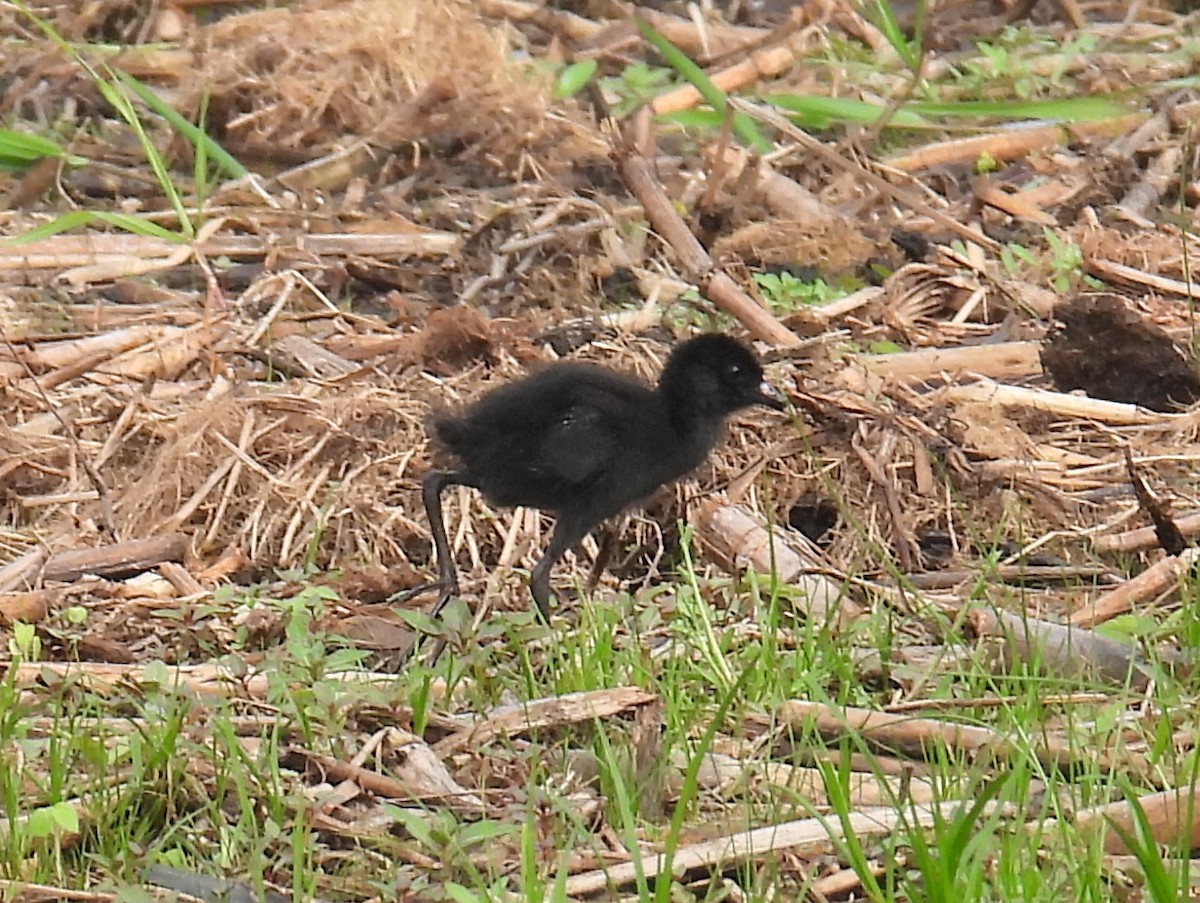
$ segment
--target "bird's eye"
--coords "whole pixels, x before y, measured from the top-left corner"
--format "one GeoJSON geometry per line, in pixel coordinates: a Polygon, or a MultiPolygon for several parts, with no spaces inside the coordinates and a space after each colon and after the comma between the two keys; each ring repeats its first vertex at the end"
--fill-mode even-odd
{"type": "Polygon", "coordinates": [[[736,363],[732,363],[727,366],[727,373],[732,376],[736,376],[740,374],[742,370],[741,365],[736,363]]]}

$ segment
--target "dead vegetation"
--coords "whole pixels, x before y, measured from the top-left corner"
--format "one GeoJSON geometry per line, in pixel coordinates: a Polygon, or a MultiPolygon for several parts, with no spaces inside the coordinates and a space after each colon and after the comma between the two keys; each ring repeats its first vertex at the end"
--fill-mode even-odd
{"type": "MultiPolygon", "coordinates": [[[[1151,616],[1176,605],[1193,549],[1160,549],[1168,523],[1187,541],[1198,532],[1196,369],[1190,352],[1197,184],[1177,177],[1194,171],[1198,101],[1158,86],[1181,73],[1146,63],[1144,47],[1179,48],[1193,25],[1161,3],[1040,4],[1046,35],[1093,34],[1105,53],[1057,60],[1079,86],[1113,81],[1142,91],[1128,115],[1078,126],[996,127],[970,138],[911,141],[894,151],[868,128],[813,138],[784,122],[778,152],[756,159],[713,132],[696,144],[639,116],[605,129],[587,98],[553,101],[549,78],[521,61],[594,58],[610,73],[647,53],[618,4],[357,0],[266,10],[112,3],[38,5],[67,40],[121,42],[114,64],[162,90],[260,176],[215,188],[194,241],[182,244],[120,233],[59,236],[1,248],[0,621],[48,621],[70,603],[94,612],[84,631],[51,646],[54,668],[100,682],[138,680],[147,658],[179,664],[196,691],[262,697],[253,674],[230,686],[206,657],[234,642],[220,615],[181,631],[175,618],[223,584],[274,580],[278,569],[344,570],[323,628],[350,637],[393,666],[412,638],[382,600],[432,573],[418,482],[427,465],[423,419],[430,405],[455,404],[556,355],[587,358],[648,375],[697,316],[763,341],[772,378],[796,404],[791,424],[760,414],[741,420],[711,466],[631,520],[623,540],[633,551],[601,577],[601,594],[670,581],[678,516],[690,511],[703,568],[771,570],[807,591],[800,612],[844,625],[874,606],[895,609],[910,633],[891,662],[862,662],[884,705],[921,707],[942,661],[928,651],[954,639],[1008,667],[1017,660],[1118,694],[1148,692],[1157,666],[1188,667],[1173,635],[1144,651],[1095,634],[1095,625],[1132,610],[1151,616]],[[856,291],[824,306],[769,312],[750,274],[789,263],[861,282],[856,291]],[[1002,250],[1011,243],[1038,250],[1032,261],[1006,267],[1002,250]],[[985,155],[999,167],[988,176],[973,169],[985,155]],[[1080,251],[1070,266],[1054,243],[1080,251]],[[160,580],[124,579],[157,568],[160,580]]],[[[627,716],[640,753],[652,759],[660,720],[655,694],[627,687],[466,716],[439,716],[417,737],[400,706],[376,730],[355,722],[361,758],[344,762],[295,746],[289,766],[360,790],[321,811],[312,827],[323,839],[355,836],[387,797],[494,817],[503,805],[468,788],[522,786],[511,745],[568,725],[627,716]],[[368,745],[391,770],[368,767],[368,745]]],[[[6,45],[0,114],[46,123],[93,122],[73,146],[90,164],[0,181],[12,209],[0,215],[0,234],[14,237],[75,205],[113,205],[170,224],[126,128],[115,122],[82,72],[20,19],[0,27],[6,45]]],[[[837,94],[839,78],[818,56],[834,42],[861,41],[886,57],[887,42],[848,2],[798,4],[789,18],[768,2],[735,23],[646,9],[651,23],[734,88],[837,94]]],[[[528,604],[511,568],[527,566],[545,525],[532,513],[495,511],[463,492],[453,537],[478,615],[528,604]]],[[[801,859],[829,850],[826,831],[804,820],[687,843],[675,855],[693,871],[790,848],[801,859]]],[[[893,752],[918,771],[928,742],[1005,757],[1008,747],[942,719],[907,721],[904,736],[874,737],[870,715],[843,711],[828,732],[859,730],[883,762],[893,752]]],[[[1105,753],[1104,767],[1155,780],[1162,795],[1145,800],[1160,841],[1196,846],[1195,825],[1171,809],[1190,793],[1128,751],[1140,737],[1105,753]]],[[[1004,23],[989,3],[948,4],[930,23],[930,73],[1004,23]]],[[[629,850],[605,836],[610,861],[572,860],[569,895],[605,894],[632,881],[629,850]]],[[[733,773],[768,729],[749,720],[719,741],[703,786],[735,795],[733,773]]],[[[862,835],[886,832],[892,813],[875,789],[861,789],[862,835]]],[[[193,148],[159,138],[183,183],[193,148]]],[[[659,112],[696,104],[686,88],[656,101],[659,112]]],[[[793,700],[772,728],[815,716],[793,700]]],[[[796,768],[768,779],[785,787],[816,781],[796,768]]],[[[582,781],[577,804],[599,812],[605,801],[582,781]]],[[[1051,732],[1041,753],[1061,765],[1063,735],[1051,732]]],[[[251,627],[264,648],[280,638],[276,622],[251,627]]],[[[44,667],[25,664],[18,680],[31,689],[44,667]]],[[[1101,806],[1074,813],[1080,824],[1102,823],[1101,806]]],[[[728,631],[758,629],[731,611],[728,631]]]]}

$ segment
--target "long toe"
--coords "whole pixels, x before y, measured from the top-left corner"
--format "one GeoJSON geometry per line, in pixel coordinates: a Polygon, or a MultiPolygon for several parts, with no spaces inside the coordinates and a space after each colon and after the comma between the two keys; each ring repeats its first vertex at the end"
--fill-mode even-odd
{"type": "MultiPolygon", "coordinates": [[[[427,614],[430,619],[437,619],[444,607],[460,593],[456,580],[447,586],[439,580],[419,586],[402,594],[405,602],[420,592],[437,589],[439,594],[427,614]]],[[[402,657],[401,662],[406,664],[431,635],[416,629],[411,644],[402,657]]],[[[433,667],[447,643],[446,637],[436,637],[426,661],[428,666],[433,667]]]]}
{"type": "Polygon", "coordinates": [[[438,581],[430,581],[398,592],[388,598],[388,603],[394,605],[404,605],[418,596],[435,589],[441,589],[442,584],[438,581]]]}
{"type": "Polygon", "coordinates": [[[430,618],[437,618],[448,603],[459,595],[459,588],[456,581],[449,585],[442,584],[439,588],[439,594],[436,601],[428,613],[430,618]]]}

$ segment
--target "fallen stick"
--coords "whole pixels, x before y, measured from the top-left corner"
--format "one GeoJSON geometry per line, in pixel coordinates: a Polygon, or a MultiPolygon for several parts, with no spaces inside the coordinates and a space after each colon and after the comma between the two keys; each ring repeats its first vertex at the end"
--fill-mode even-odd
{"type": "MultiPolygon", "coordinates": [[[[1148,550],[1159,546],[1154,526],[1149,526],[1115,534],[1096,536],[1091,539],[1092,549],[1102,552],[1135,552],[1148,550]]],[[[1200,511],[1190,511],[1175,517],[1175,524],[1184,537],[1194,537],[1200,535],[1200,511]]]]}
{"type": "Polygon", "coordinates": [[[46,551],[42,548],[38,548],[24,554],[10,562],[0,569],[0,592],[6,592],[22,586],[27,587],[32,587],[48,558],[46,551]]]}
{"type": "MultiPolygon", "coordinates": [[[[814,730],[826,739],[840,738],[850,733],[858,733],[871,748],[891,753],[898,751],[920,760],[931,754],[931,748],[942,744],[948,749],[974,754],[985,752],[1000,758],[1016,758],[1026,755],[1026,748],[1011,738],[989,728],[937,719],[920,718],[853,707],[834,707],[804,700],[787,700],[779,709],[779,721],[797,731],[814,730]]],[[[1075,765],[1109,771],[1149,773],[1150,769],[1143,756],[1128,749],[1116,755],[1060,737],[1042,735],[1039,742],[1030,744],[1029,749],[1047,769],[1067,769],[1075,765]]]]}
{"type": "MultiPolygon", "coordinates": [[[[1173,788],[1139,797],[1137,802],[1146,816],[1153,844],[1167,846],[1175,850],[1194,850],[1200,842],[1200,788],[1194,787],[1173,788]]],[[[1129,853],[1130,849],[1118,832],[1112,829],[1115,824],[1128,834],[1137,837],[1135,812],[1129,799],[1083,810],[1076,813],[1076,825],[1084,832],[1106,830],[1104,849],[1106,853],[1118,855],[1129,853]]],[[[1045,829],[1045,821],[1038,826],[1039,831],[1045,829]]]]}
{"type": "MultiPolygon", "coordinates": [[[[1015,661],[1034,665],[1040,673],[1059,678],[1093,680],[1117,686],[1128,684],[1134,690],[1145,690],[1151,680],[1138,647],[1118,642],[1079,626],[1060,624],[996,609],[972,609],[966,613],[967,621],[976,636],[1000,637],[1004,643],[1004,665],[1009,668],[1015,661]]],[[[1171,650],[1160,648],[1159,653],[1165,663],[1175,663],[1179,657],[1171,650]]]]}
{"type": "Polygon", "coordinates": [[[657,698],[654,694],[637,687],[619,687],[613,689],[577,692],[498,708],[482,721],[445,738],[435,745],[434,750],[441,756],[446,756],[465,748],[478,749],[497,738],[522,734],[531,730],[580,723],[608,717],[649,703],[657,698]]]}
{"type": "Polygon", "coordinates": [[[1130,404],[1083,397],[1057,392],[1021,387],[1000,385],[990,380],[982,380],[973,384],[948,386],[935,393],[935,398],[958,402],[979,402],[1001,406],[1024,407],[1064,417],[1074,417],[1121,425],[1162,424],[1187,424],[1193,415],[1158,413],[1130,404]]]}
{"type": "Polygon", "coordinates": [[[846,359],[851,366],[845,369],[840,378],[851,388],[858,389],[864,384],[861,375],[855,372],[855,368],[861,368],[871,375],[914,381],[926,380],[943,375],[956,377],[968,372],[996,379],[1015,379],[1038,375],[1042,372],[1040,357],[1040,342],[1018,341],[979,346],[948,348],[934,348],[886,355],[850,354],[846,359]]]}
{"type": "Polygon", "coordinates": [[[161,536],[127,541],[92,549],[76,549],[53,554],[46,563],[41,574],[43,580],[72,582],[85,574],[111,578],[125,577],[148,570],[166,561],[182,561],[187,549],[187,537],[179,532],[161,536]]]}
{"type": "Polygon", "coordinates": [[[803,537],[793,530],[779,528],[770,531],[762,521],[739,506],[715,498],[701,506],[696,521],[697,537],[711,548],[726,569],[733,574],[746,566],[760,574],[774,574],[781,583],[799,589],[803,598],[795,603],[804,608],[803,614],[811,622],[818,625],[828,624],[840,631],[863,614],[863,609],[847,595],[845,584],[825,575],[831,569],[815,556],[806,556],[802,547],[803,537]]]}
{"type": "MultiPolygon", "coordinates": [[[[914,806],[901,810],[889,807],[874,808],[850,813],[843,822],[836,819],[809,818],[761,827],[681,847],[676,850],[669,863],[671,875],[681,876],[694,869],[720,872],[734,867],[743,862],[774,856],[778,851],[789,849],[816,852],[833,852],[837,841],[847,829],[860,839],[889,836],[902,825],[908,829],[927,827],[953,819],[954,815],[971,805],[971,801],[949,800],[932,806],[914,806]]],[[[566,894],[583,896],[612,890],[634,882],[640,871],[648,881],[667,871],[668,862],[662,854],[642,858],[640,863],[629,862],[572,876],[567,879],[564,890],[566,894]]],[[[996,811],[994,806],[985,807],[985,813],[996,811]]]]}
{"type": "Polygon", "coordinates": [[[654,173],[652,160],[636,144],[630,136],[612,125],[609,130],[612,155],[625,183],[642,205],[649,223],[675,253],[687,276],[710,301],[743,324],[755,338],[775,345],[796,346],[801,340],[742,289],[727,273],[717,267],[705,248],[687,226],[654,173]]]}
{"type": "Polygon", "coordinates": [[[1178,587],[1181,578],[1190,572],[1200,557],[1200,550],[1192,546],[1176,556],[1166,557],[1120,586],[1105,594],[1070,616],[1068,623],[1076,627],[1090,628],[1131,610],[1136,602],[1150,599],[1169,589],[1178,587]]]}

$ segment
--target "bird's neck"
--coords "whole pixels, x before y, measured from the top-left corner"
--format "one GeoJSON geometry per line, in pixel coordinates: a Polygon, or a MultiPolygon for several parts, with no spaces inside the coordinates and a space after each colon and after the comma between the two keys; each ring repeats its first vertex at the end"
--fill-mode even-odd
{"type": "Polygon", "coordinates": [[[659,385],[666,413],[672,428],[681,439],[690,439],[703,436],[710,439],[718,435],[725,418],[724,411],[711,410],[704,402],[703,397],[668,382],[659,385]]]}
{"type": "Polygon", "coordinates": [[[681,407],[676,405],[668,408],[668,416],[673,429],[682,437],[689,437],[708,431],[719,425],[722,418],[706,416],[687,406],[681,407]]]}

